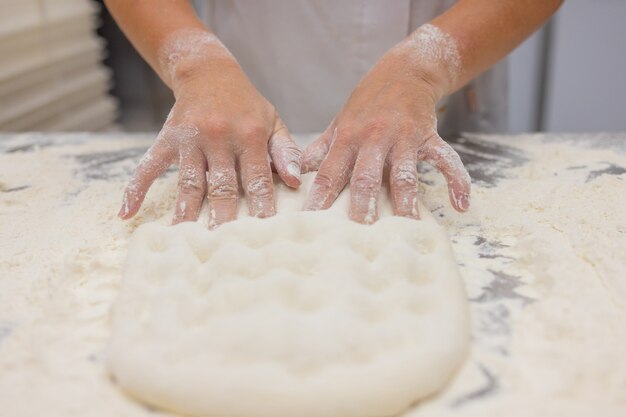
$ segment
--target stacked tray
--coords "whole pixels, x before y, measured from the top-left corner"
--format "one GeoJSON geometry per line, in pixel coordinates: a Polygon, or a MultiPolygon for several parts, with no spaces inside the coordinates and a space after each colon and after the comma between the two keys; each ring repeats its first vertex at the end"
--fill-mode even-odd
{"type": "Polygon", "coordinates": [[[117,112],[117,102],[107,94],[111,81],[110,71],[101,64],[104,53],[104,43],[95,33],[98,5],[90,0],[0,0],[0,131],[39,130],[43,131],[104,130],[111,128],[117,112]]]}

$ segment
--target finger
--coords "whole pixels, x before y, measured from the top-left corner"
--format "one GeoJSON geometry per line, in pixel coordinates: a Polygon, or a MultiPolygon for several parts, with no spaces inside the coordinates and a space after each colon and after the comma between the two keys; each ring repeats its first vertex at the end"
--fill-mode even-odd
{"type": "Polygon", "coordinates": [[[134,216],[138,211],[143,201],[148,190],[155,180],[162,175],[173,162],[175,152],[170,148],[162,144],[159,140],[145,153],[135,170],[135,171],[124,192],[122,207],[117,215],[125,220],[134,216]]]}
{"type": "Polygon", "coordinates": [[[304,210],[317,210],[329,208],[343,189],[347,183],[354,164],[354,153],[348,146],[343,145],[339,146],[335,146],[329,151],[328,155],[319,168],[304,206],[304,210]]]}
{"type": "Polygon", "coordinates": [[[296,188],[301,184],[301,176],[302,152],[293,139],[282,122],[279,121],[280,125],[278,130],[271,137],[268,145],[270,157],[279,176],[289,187],[296,188]]]}
{"type": "Polygon", "coordinates": [[[470,204],[471,179],[464,166],[458,154],[454,151],[452,147],[435,134],[432,138],[426,141],[424,145],[418,152],[418,158],[424,160],[438,169],[445,177],[448,185],[449,197],[452,205],[457,211],[461,212],[468,211],[470,204]]]}
{"type": "Polygon", "coordinates": [[[247,202],[250,216],[262,218],[273,216],[275,211],[272,174],[267,156],[267,150],[264,146],[248,149],[239,156],[239,162],[244,192],[247,198],[247,202]]]}
{"type": "Polygon", "coordinates": [[[395,215],[419,219],[418,198],[417,154],[413,146],[406,142],[398,142],[391,151],[389,161],[390,166],[389,177],[390,191],[393,210],[395,215]]]}
{"type": "Polygon", "coordinates": [[[196,221],[198,217],[206,191],[207,182],[206,179],[207,163],[203,153],[198,149],[194,149],[182,154],[180,160],[177,194],[174,217],[171,224],[176,224],[187,221],[196,221]]]}
{"type": "Polygon", "coordinates": [[[235,166],[235,160],[234,155],[225,153],[215,153],[210,156],[208,161],[209,169],[207,177],[207,196],[209,204],[209,218],[208,225],[211,230],[226,222],[234,220],[237,212],[238,190],[237,176],[235,166]]]}
{"type": "Polygon", "coordinates": [[[356,222],[367,224],[373,224],[378,218],[378,198],[380,191],[382,180],[383,170],[387,149],[375,148],[365,148],[361,150],[356,160],[350,184],[350,192],[351,200],[350,204],[349,217],[356,222]]]}
{"type": "Polygon", "coordinates": [[[302,159],[302,173],[317,171],[327,155],[331,146],[335,139],[337,134],[337,128],[332,129],[328,128],[321,136],[308,146],[304,151],[302,159]]]}

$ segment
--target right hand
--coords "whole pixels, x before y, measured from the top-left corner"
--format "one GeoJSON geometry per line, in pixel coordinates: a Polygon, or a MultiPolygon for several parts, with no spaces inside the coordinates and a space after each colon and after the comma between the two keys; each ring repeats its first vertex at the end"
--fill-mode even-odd
{"type": "Polygon", "coordinates": [[[209,203],[209,227],[214,228],[223,223],[236,218],[239,183],[240,177],[247,200],[250,216],[267,217],[275,214],[271,161],[279,176],[288,186],[296,188],[300,185],[301,153],[275,109],[253,86],[237,62],[219,41],[200,43],[201,51],[194,49],[192,54],[173,54],[176,60],[170,81],[176,101],[155,142],[140,161],[125,191],[119,218],[129,219],[137,213],[151,184],[174,163],[179,163],[178,189],[173,223],[197,220],[205,195],[209,203]]]}

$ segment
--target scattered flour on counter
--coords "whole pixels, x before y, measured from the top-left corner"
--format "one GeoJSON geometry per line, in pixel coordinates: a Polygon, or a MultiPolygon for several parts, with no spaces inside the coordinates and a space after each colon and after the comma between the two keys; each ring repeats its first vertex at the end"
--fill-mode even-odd
{"type": "MultiPolygon", "coordinates": [[[[621,417],[626,406],[626,365],[623,360],[626,343],[624,276],[626,269],[625,176],[612,166],[626,167],[626,154],[583,147],[565,141],[547,142],[540,136],[490,137],[491,142],[516,147],[530,159],[525,165],[507,171],[495,188],[474,183],[471,212],[457,215],[449,206],[445,181],[435,172],[421,173],[420,199],[449,233],[470,300],[472,344],[469,358],[446,389],[402,415],[406,417],[469,417],[489,415],[571,417],[621,417]]],[[[173,210],[176,187],[175,174],[154,183],[137,218],[125,223],[116,219],[120,196],[137,161],[152,140],[107,137],[76,145],[55,146],[0,155],[0,399],[0,413],[15,416],[153,416],[155,412],[123,394],[111,380],[106,369],[105,349],[110,337],[109,310],[119,291],[129,239],[138,226],[147,222],[167,223],[173,210]],[[82,174],[100,164],[107,164],[108,180],[82,174]],[[125,149],[136,157],[115,162],[121,149],[125,149]],[[81,158],[89,153],[106,155],[85,163],[81,158]]]]}
{"type": "MultiPolygon", "coordinates": [[[[115,210],[134,165],[149,143],[146,139],[123,141],[107,139],[87,142],[83,145],[71,145],[44,147],[31,151],[0,154],[0,182],[6,185],[5,189],[27,187],[19,191],[0,193],[0,327],[7,329],[8,335],[0,339],[0,414],[15,417],[45,415],[59,417],[88,416],[153,416],[151,412],[125,397],[111,382],[104,365],[104,352],[109,336],[109,312],[111,304],[117,294],[129,236],[140,223],[157,219],[174,203],[170,184],[157,183],[138,219],[125,223],[118,221],[115,210]],[[87,178],[76,173],[91,166],[79,162],[78,158],[91,153],[109,153],[112,161],[120,148],[142,148],[134,160],[114,165],[111,171],[117,178],[110,181],[87,178]]],[[[103,162],[96,158],[91,164],[103,162]]]]}
{"type": "MultiPolygon", "coordinates": [[[[493,142],[522,149],[532,161],[507,173],[508,178],[499,182],[495,188],[474,187],[471,213],[465,216],[447,210],[443,224],[456,241],[460,241],[473,229],[480,229],[484,239],[501,244],[500,256],[508,257],[507,273],[518,277],[525,285],[521,290],[528,301],[522,310],[501,311],[512,318],[510,341],[504,355],[493,355],[484,350],[474,349],[476,362],[499,370],[500,376],[481,375],[483,389],[497,391],[498,395],[461,405],[456,409],[443,407],[441,402],[427,403],[407,415],[411,417],[508,415],[515,417],[540,416],[562,417],[595,415],[622,417],[626,408],[626,260],[626,175],[595,175],[613,165],[626,166],[626,154],[584,147],[577,141],[545,142],[541,136],[522,136],[518,138],[491,138],[493,142]]],[[[471,368],[467,367],[440,398],[452,405],[466,389],[465,382],[477,377],[471,368]]],[[[461,268],[472,300],[474,270],[461,268]]],[[[445,198],[445,189],[438,188],[428,196],[430,201],[445,198]]],[[[454,245],[457,258],[464,260],[468,245],[454,245]]],[[[476,315],[477,307],[490,302],[478,300],[471,311],[476,315]]],[[[481,395],[479,389],[470,395],[481,395]]]]}

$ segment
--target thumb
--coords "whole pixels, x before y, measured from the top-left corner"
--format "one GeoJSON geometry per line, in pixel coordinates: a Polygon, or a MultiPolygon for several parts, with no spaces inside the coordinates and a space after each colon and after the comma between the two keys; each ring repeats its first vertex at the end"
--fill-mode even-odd
{"type": "Polygon", "coordinates": [[[268,149],[272,162],[276,171],[282,180],[289,186],[293,188],[297,188],[301,182],[300,178],[302,161],[302,152],[291,136],[283,122],[279,119],[276,126],[275,131],[269,140],[268,149]]]}
{"type": "Polygon", "coordinates": [[[325,158],[336,136],[337,128],[332,129],[329,127],[325,132],[305,149],[303,156],[302,173],[305,173],[318,170],[321,164],[325,158]]]}

